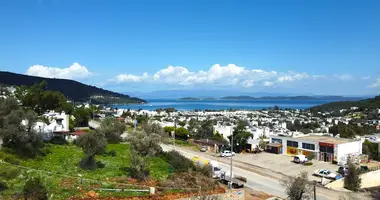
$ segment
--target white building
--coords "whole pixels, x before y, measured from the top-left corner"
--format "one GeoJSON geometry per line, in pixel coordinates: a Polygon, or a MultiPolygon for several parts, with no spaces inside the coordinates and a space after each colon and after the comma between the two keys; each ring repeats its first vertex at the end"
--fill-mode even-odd
{"type": "Polygon", "coordinates": [[[219,124],[217,125],[212,126],[214,127],[214,135],[217,131],[218,132],[227,140],[228,140],[228,136],[230,136],[233,131],[234,126],[219,125],[219,124]]]}
{"type": "Polygon", "coordinates": [[[362,154],[362,144],[361,140],[356,140],[326,136],[312,135],[308,135],[296,137],[284,136],[280,136],[270,135],[270,142],[269,146],[274,153],[286,154],[291,155],[296,155],[300,154],[307,155],[311,153],[314,153],[316,159],[320,161],[331,162],[342,164],[346,164],[348,155],[358,155],[362,154]]]}

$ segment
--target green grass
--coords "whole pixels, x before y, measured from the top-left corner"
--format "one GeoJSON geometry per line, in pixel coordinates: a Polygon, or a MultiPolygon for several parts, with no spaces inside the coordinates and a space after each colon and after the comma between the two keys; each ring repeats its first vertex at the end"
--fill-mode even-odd
{"type": "MultiPolygon", "coordinates": [[[[19,166],[29,168],[27,169],[19,169],[20,173],[16,178],[7,181],[9,189],[0,195],[0,197],[6,197],[15,193],[21,192],[26,180],[28,176],[40,176],[43,180],[43,182],[49,191],[49,195],[53,195],[53,199],[66,199],[71,196],[75,196],[82,195],[95,187],[108,188],[115,188],[115,182],[119,182],[126,183],[126,172],[121,169],[123,167],[128,167],[130,162],[129,144],[108,144],[106,151],[115,150],[117,155],[113,157],[106,155],[96,156],[96,160],[105,164],[104,168],[97,169],[93,171],[83,170],[77,166],[84,154],[81,149],[74,145],[53,145],[49,144],[45,147],[44,151],[50,152],[46,156],[35,159],[20,159],[13,155],[4,151],[0,151],[0,159],[4,160],[7,156],[9,160],[19,160],[19,166]],[[80,175],[84,179],[91,179],[96,181],[81,180],[80,175]],[[84,188],[82,191],[77,188],[84,188]],[[73,178],[67,177],[72,176],[73,178]],[[117,177],[118,179],[113,179],[117,177]]],[[[147,158],[151,171],[150,175],[153,179],[162,180],[166,179],[170,175],[169,165],[166,161],[159,157],[147,158]]],[[[118,196],[122,197],[127,196],[146,195],[146,193],[118,192],[97,192],[102,196],[118,196]]],[[[0,166],[1,169],[9,168],[10,166],[3,163],[0,166]]]]}

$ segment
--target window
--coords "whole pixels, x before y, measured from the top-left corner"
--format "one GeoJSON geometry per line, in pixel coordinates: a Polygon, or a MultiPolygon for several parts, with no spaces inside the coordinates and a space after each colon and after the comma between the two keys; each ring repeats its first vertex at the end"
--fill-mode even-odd
{"type": "Polygon", "coordinates": [[[298,147],[298,142],[294,141],[287,141],[287,146],[292,147],[298,147]]]}
{"type": "Polygon", "coordinates": [[[272,143],[277,143],[282,144],[282,140],[281,139],[273,138],[272,139],[272,143]]]}
{"type": "Polygon", "coordinates": [[[313,144],[306,143],[302,143],[302,148],[304,149],[315,150],[315,145],[313,144]]]}

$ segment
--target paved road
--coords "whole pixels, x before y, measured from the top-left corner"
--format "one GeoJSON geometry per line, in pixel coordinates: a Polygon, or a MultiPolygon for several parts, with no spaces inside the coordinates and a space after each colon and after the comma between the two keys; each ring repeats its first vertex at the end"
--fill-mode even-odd
{"type": "MultiPolygon", "coordinates": [[[[277,180],[274,180],[260,175],[237,167],[234,167],[233,170],[234,174],[246,177],[248,181],[246,185],[248,187],[255,190],[259,191],[263,191],[269,194],[271,194],[280,197],[286,197],[285,190],[279,183],[277,180]]],[[[186,157],[191,159],[195,156],[198,156],[205,159],[212,159],[212,157],[210,157],[201,153],[191,151],[176,147],[166,145],[162,145],[163,150],[165,151],[169,151],[175,148],[175,150],[181,153],[186,157]]],[[[224,163],[218,162],[221,167],[223,171],[229,171],[230,167],[230,166],[224,163]]]]}
{"type": "MultiPolygon", "coordinates": [[[[260,175],[261,174],[256,173],[248,168],[247,167],[243,167],[237,163],[239,165],[237,166],[234,165],[233,170],[234,174],[246,177],[248,181],[246,187],[250,188],[257,191],[261,191],[272,195],[284,198],[286,196],[285,192],[285,188],[279,183],[278,174],[273,174],[273,177],[260,175]]],[[[201,152],[194,151],[176,146],[162,144],[163,151],[169,151],[174,149],[182,154],[186,157],[191,159],[195,156],[205,159],[210,160],[215,160],[215,157],[206,154],[201,152]]],[[[340,196],[345,194],[342,192],[334,191],[323,188],[317,187],[317,200],[334,200],[339,199],[340,196]]],[[[228,158],[223,158],[222,162],[218,162],[221,167],[223,171],[229,171],[230,168],[228,158]]],[[[363,197],[362,199],[368,199],[363,197]]]]}

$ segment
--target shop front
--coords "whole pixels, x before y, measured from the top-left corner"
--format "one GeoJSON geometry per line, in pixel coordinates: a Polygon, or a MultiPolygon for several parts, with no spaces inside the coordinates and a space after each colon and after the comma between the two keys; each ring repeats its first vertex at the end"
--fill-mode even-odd
{"type": "Polygon", "coordinates": [[[320,149],[319,150],[320,154],[319,155],[319,159],[320,161],[329,162],[333,162],[334,160],[334,144],[319,142],[320,149]]]}

